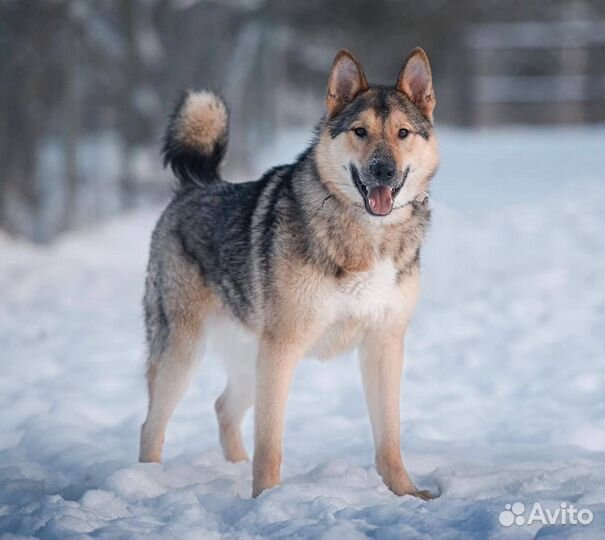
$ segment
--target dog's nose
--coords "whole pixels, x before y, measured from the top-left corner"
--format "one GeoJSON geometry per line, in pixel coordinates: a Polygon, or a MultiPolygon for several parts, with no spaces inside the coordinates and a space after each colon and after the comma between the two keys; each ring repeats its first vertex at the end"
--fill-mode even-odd
{"type": "Polygon", "coordinates": [[[381,160],[377,160],[372,163],[369,168],[370,172],[376,180],[386,182],[384,181],[389,181],[394,177],[395,173],[395,163],[391,160],[383,159],[381,160]]]}

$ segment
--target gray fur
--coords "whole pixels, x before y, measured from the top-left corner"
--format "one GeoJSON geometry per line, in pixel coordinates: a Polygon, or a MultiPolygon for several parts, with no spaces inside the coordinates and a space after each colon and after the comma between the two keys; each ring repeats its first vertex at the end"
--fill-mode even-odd
{"type": "MultiPolygon", "coordinates": [[[[314,144],[293,163],[272,169],[257,181],[237,184],[221,181],[201,187],[191,186],[177,191],[159,221],[152,237],[145,307],[149,343],[153,347],[167,337],[168,333],[162,298],[162,290],[170,287],[170,278],[163,269],[167,243],[178,246],[178,264],[198,266],[201,281],[216,293],[226,308],[245,325],[254,325],[266,303],[271,301],[272,260],[286,241],[291,256],[302,259],[337,281],[343,272],[329,254],[315,231],[320,228],[327,229],[334,243],[346,245],[348,239],[338,226],[339,215],[347,210],[339,200],[333,197],[320,180],[314,158],[314,144]]],[[[423,236],[430,219],[430,210],[414,210],[411,218],[405,225],[400,238],[399,252],[405,255],[398,261],[400,276],[407,273],[419,263],[419,251],[423,236]]]]}
{"type": "MultiPolygon", "coordinates": [[[[230,345],[243,337],[244,349],[218,352],[227,363],[228,381],[224,392],[215,404],[224,456],[232,462],[247,458],[239,427],[246,409],[255,403],[255,450],[253,470],[253,497],[279,480],[280,442],[287,389],[294,363],[309,353],[325,359],[363,343],[363,378],[373,423],[379,473],[395,494],[418,493],[397,457],[399,436],[398,395],[393,386],[385,395],[386,407],[380,405],[382,387],[399,383],[403,337],[418,294],[420,249],[430,218],[429,206],[418,201],[438,166],[438,153],[431,123],[400,91],[368,86],[345,107],[322,120],[309,147],[292,163],[271,169],[257,181],[235,184],[222,180],[219,169],[227,145],[228,121],[226,105],[210,92],[187,93],[170,120],[163,150],[165,160],[180,181],[173,198],[159,219],[152,236],[144,302],[148,347],[149,411],[141,432],[140,461],[160,461],[166,426],[193,373],[197,346],[202,337],[217,336],[220,345],[230,345]],[[362,118],[376,118],[371,139],[351,127],[358,114],[372,108],[362,118]],[[390,119],[414,133],[413,140],[399,134],[402,128],[384,129],[390,119]],[[226,335],[220,332],[221,323],[234,324],[226,335]],[[387,466],[379,453],[395,461],[387,466]]],[[[349,54],[345,51],[336,56],[344,62],[349,54]]]]}

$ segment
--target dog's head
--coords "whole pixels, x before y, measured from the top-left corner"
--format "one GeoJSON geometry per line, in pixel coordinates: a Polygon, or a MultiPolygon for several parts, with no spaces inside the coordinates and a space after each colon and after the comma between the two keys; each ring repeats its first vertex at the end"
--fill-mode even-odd
{"type": "Polygon", "coordinates": [[[349,51],[343,50],[337,54],[331,70],[326,99],[327,115],[320,131],[316,154],[321,178],[331,192],[346,203],[364,208],[370,216],[384,217],[405,206],[426,189],[438,166],[439,158],[432,120],[435,101],[430,64],[426,53],[417,47],[411,53],[402,67],[395,85],[391,87],[369,85],[360,65],[349,51]]]}

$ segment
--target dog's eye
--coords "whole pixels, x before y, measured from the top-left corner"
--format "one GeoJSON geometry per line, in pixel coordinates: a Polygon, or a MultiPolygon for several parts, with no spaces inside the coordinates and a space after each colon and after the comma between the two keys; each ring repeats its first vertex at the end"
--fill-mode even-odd
{"type": "Polygon", "coordinates": [[[404,128],[401,128],[398,133],[398,137],[401,139],[405,139],[409,134],[409,130],[404,128]]]}
{"type": "Polygon", "coordinates": [[[358,127],[353,130],[356,135],[361,138],[365,138],[367,135],[367,130],[364,128],[362,127],[358,127]]]}

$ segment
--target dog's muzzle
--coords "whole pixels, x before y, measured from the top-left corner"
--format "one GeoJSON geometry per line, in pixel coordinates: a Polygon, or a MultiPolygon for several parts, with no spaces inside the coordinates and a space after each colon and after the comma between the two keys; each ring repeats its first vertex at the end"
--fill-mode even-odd
{"type": "Polygon", "coordinates": [[[409,167],[406,168],[399,181],[393,181],[393,172],[389,175],[384,174],[382,175],[373,174],[370,181],[363,181],[356,166],[351,164],[350,168],[353,181],[361,195],[367,212],[375,216],[385,216],[391,213],[394,199],[403,186],[409,173],[409,167]]]}

